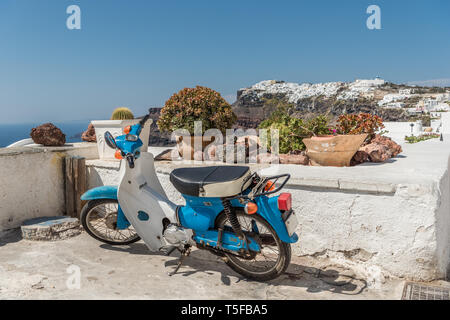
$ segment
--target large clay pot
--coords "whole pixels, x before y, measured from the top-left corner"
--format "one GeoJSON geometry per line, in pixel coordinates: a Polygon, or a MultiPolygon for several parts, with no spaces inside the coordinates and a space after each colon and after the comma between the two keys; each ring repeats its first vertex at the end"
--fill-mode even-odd
{"type": "Polygon", "coordinates": [[[181,157],[186,160],[203,160],[203,152],[208,145],[214,141],[214,137],[209,137],[205,138],[202,136],[177,136],[176,139],[177,145],[177,149],[181,157]],[[199,149],[197,152],[195,155],[195,149],[196,143],[201,146],[201,155],[199,149]]]}
{"type": "Polygon", "coordinates": [[[345,135],[314,137],[307,139],[302,139],[307,148],[307,154],[311,161],[311,165],[326,166],[335,166],[337,167],[350,166],[350,161],[363,143],[367,136],[367,134],[362,134],[358,135],[345,135]]]}

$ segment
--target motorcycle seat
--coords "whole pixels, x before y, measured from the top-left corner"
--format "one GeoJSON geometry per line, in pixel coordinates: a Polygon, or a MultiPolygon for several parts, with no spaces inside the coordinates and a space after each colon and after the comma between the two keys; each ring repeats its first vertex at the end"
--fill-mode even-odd
{"type": "Polygon", "coordinates": [[[226,166],[193,167],[191,168],[179,168],[172,171],[170,175],[170,181],[179,192],[185,195],[200,197],[219,197],[221,198],[235,196],[250,185],[252,179],[247,179],[251,174],[249,167],[243,166],[226,166]]]}

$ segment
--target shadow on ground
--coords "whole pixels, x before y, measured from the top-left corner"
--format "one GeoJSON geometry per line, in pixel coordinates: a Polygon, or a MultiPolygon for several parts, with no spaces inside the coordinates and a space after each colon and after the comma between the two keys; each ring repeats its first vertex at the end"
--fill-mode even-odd
{"type": "Polygon", "coordinates": [[[0,233],[0,247],[1,247],[10,243],[20,242],[18,241],[22,240],[22,236],[20,228],[15,228],[17,229],[12,229],[1,232],[0,233]]]}
{"type": "MultiPolygon", "coordinates": [[[[313,267],[300,264],[293,258],[287,271],[277,279],[266,282],[268,285],[275,286],[300,287],[306,288],[307,292],[313,293],[317,293],[325,291],[345,295],[357,295],[363,292],[367,287],[367,282],[363,279],[359,279],[355,276],[337,268],[324,267],[320,268],[313,267]]],[[[184,261],[182,266],[175,276],[182,276],[187,277],[197,274],[213,275],[216,273],[221,273],[221,280],[224,285],[231,286],[232,282],[237,283],[241,281],[250,282],[256,282],[247,279],[235,272],[230,268],[219,258],[205,250],[194,250],[184,261]]],[[[114,246],[106,244],[99,245],[101,248],[114,251],[125,252],[131,254],[142,255],[165,256],[160,252],[150,252],[146,245],[142,241],[125,246],[114,246]]],[[[172,271],[176,267],[180,253],[176,251],[170,255],[171,260],[164,262],[168,272],[172,271]]]]}

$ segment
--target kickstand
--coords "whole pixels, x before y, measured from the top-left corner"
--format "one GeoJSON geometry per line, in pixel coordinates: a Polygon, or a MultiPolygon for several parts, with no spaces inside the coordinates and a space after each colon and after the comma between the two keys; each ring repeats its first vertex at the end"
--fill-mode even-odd
{"type": "Polygon", "coordinates": [[[172,276],[177,273],[181,266],[185,258],[190,255],[191,250],[189,246],[187,246],[181,251],[181,255],[179,259],[176,267],[175,270],[167,274],[170,276],[172,276]]]}

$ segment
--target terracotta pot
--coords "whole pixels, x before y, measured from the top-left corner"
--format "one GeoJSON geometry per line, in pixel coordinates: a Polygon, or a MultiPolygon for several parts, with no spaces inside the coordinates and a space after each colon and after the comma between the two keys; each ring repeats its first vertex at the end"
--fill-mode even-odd
{"type": "Polygon", "coordinates": [[[203,160],[203,154],[200,155],[199,152],[203,153],[206,147],[214,141],[214,137],[209,137],[205,138],[202,136],[177,136],[176,139],[177,145],[177,149],[181,157],[186,160],[203,160]],[[196,144],[201,145],[201,150],[197,150],[197,154],[195,148],[196,144]]]}
{"type": "Polygon", "coordinates": [[[307,148],[307,154],[311,161],[311,165],[326,166],[335,166],[337,167],[350,166],[350,161],[363,143],[367,136],[367,134],[363,134],[359,135],[348,135],[326,136],[314,137],[307,139],[302,139],[307,148]]]}

